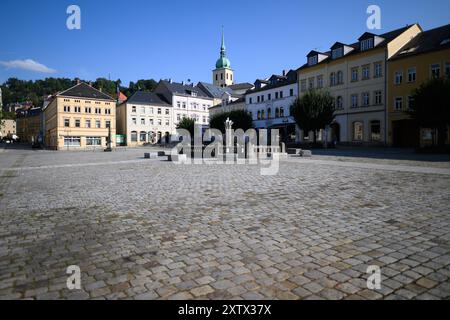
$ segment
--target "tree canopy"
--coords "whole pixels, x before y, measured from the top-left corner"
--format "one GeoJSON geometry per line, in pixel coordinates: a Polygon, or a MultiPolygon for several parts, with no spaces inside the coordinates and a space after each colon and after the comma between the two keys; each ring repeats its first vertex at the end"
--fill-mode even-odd
{"type": "Polygon", "coordinates": [[[253,122],[252,118],[249,113],[243,110],[238,110],[219,114],[210,118],[210,126],[211,128],[220,130],[223,134],[225,131],[225,121],[229,118],[233,123],[233,130],[241,129],[245,131],[253,127],[253,122]]]}
{"type": "Polygon", "coordinates": [[[441,146],[445,144],[445,140],[448,128],[450,125],[450,79],[433,79],[424,83],[413,92],[411,109],[409,113],[417,122],[420,127],[436,129],[438,132],[438,144],[441,146]]]}
{"type": "Polygon", "coordinates": [[[193,140],[195,128],[195,120],[190,118],[182,118],[180,122],[178,123],[177,128],[178,129],[183,129],[188,130],[193,140]]]}
{"type": "Polygon", "coordinates": [[[316,132],[327,127],[334,119],[335,115],[334,98],[326,91],[313,89],[308,91],[305,95],[300,98],[297,98],[291,106],[291,112],[297,124],[303,131],[307,135],[310,131],[314,132],[314,142],[316,142],[316,132]]]}
{"type": "MultiPolygon", "coordinates": [[[[0,86],[2,90],[3,100],[3,105],[6,106],[12,103],[20,103],[28,101],[32,102],[34,106],[41,106],[45,97],[68,89],[77,84],[77,79],[59,78],[48,78],[41,80],[31,81],[22,80],[15,78],[10,78],[0,86]]],[[[157,83],[154,79],[146,80],[139,80],[135,83],[131,81],[129,87],[122,86],[120,78],[115,81],[104,78],[99,78],[92,82],[91,81],[92,86],[103,91],[116,99],[117,93],[117,86],[119,86],[121,92],[122,92],[129,97],[138,90],[149,91],[153,90],[156,87],[157,83]]],[[[90,83],[90,81],[84,81],[82,82],[90,83]]]]}

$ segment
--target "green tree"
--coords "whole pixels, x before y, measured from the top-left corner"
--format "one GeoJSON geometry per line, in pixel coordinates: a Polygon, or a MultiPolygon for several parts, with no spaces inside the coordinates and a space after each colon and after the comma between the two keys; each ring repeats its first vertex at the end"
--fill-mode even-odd
{"type": "Polygon", "coordinates": [[[317,131],[324,129],[331,124],[334,119],[335,115],[334,98],[326,91],[314,89],[308,91],[305,95],[300,98],[297,98],[291,106],[291,112],[298,126],[303,130],[304,134],[308,134],[310,131],[314,132],[314,144],[317,140],[317,131]]]}
{"type": "Polygon", "coordinates": [[[195,120],[190,118],[184,118],[178,123],[177,128],[178,129],[184,129],[188,131],[189,131],[190,134],[192,139],[194,138],[195,124],[195,120]]]}
{"type": "Polygon", "coordinates": [[[447,135],[448,128],[450,125],[450,79],[433,79],[424,83],[413,92],[412,98],[413,102],[411,106],[411,111],[409,112],[413,119],[415,119],[420,127],[435,129],[438,133],[438,146],[444,146],[447,135]]]}
{"type": "Polygon", "coordinates": [[[253,121],[251,115],[247,112],[243,110],[238,110],[219,114],[210,118],[210,127],[219,130],[223,133],[225,132],[225,123],[228,118],[233,122],[233,129],[241,129],[245,131],[253,127],[253,121]]]}

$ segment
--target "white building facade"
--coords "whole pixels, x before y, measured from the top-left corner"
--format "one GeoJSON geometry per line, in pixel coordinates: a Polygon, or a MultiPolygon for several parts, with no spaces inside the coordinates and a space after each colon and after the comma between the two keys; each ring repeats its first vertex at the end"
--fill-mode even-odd
{"type": "Polygon", "coordinates": [[[298,87],[296,73],[295,71],[290,71],[282,76],[273,76],[266,81],[257,81],[255,84],[255,89],[248,91],[245,97],[245,109],[252,117],[255,129],[278,129],[280,133],[280,142],[291,143],[299,142],[300,136],[300,130],[296,124],[294,119],[291,114],[290,108],[298,96],[298,87]]]}
{"type": "Polygon", "coordinates": [[[117,133],[126,136],[125,140],[127,146],[135,146],[147,144],[166,143],[170,143],[170,135],[174,134],[173,111],[173,107],[162,98],[156,94],[149,92],[137,92],[125,102],[119,105],[116,110],[117,133]]]}

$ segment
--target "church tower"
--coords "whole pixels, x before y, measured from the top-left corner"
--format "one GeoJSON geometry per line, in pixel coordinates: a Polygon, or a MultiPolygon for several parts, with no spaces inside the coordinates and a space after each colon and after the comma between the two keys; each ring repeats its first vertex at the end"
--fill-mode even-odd
{"type": "Polygon", "coordinates": [[[215,70],[213,70],[213,84],[220,87],[226,87],[234,84],[234,73],[232,69],[231,70],[231,65],[229,60],[226,56],[226,49],[225,44],[224,33],[222,29],[222,41],[220,53],[220,57],[217,61],[215,70]]]}

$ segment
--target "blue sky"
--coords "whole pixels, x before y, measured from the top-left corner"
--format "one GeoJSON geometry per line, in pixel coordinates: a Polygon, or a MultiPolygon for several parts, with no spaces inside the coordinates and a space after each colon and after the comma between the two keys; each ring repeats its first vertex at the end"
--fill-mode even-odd
{"type": "Polygon", "coordinates": [[[381,33],[417,22],[426,30],[450,23],[450,0],[409,1],[403,0],[374,0],[370,1],[348,0],[337,1],[269,0],[167,0],[163,1],[145,0],[118,1],[114,0],[38,0],[0,0],[0,83],[13,76],[23,79],[38,79],[50,76],[61,77],[78,77],[88,80],[110,76],[114,80],[120,78],[124,84],[142,78],[171,78],[175,80],[212,81],[211,72],[219,55],[221,28],[224,24],[228,56],[234,69],[236,82],[250,82],[288,68],[297,68],[305,62],[305,56],[311,49],[326,50],[336,41],[351,43],[366,31],[367,7],[372,4],[380,5],[382,12],[382,28],[381,33]],[[80,5],[82,30],[71,30],[66,29],[67,7],[72,4],[80,5]]]}

